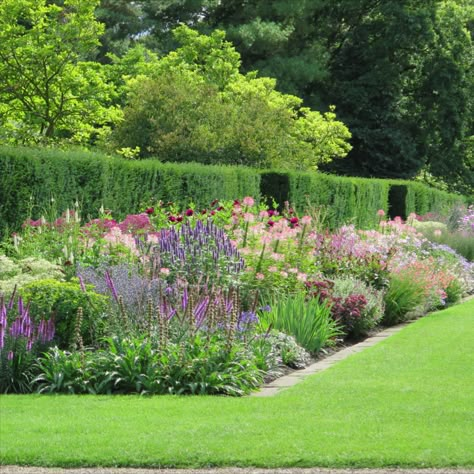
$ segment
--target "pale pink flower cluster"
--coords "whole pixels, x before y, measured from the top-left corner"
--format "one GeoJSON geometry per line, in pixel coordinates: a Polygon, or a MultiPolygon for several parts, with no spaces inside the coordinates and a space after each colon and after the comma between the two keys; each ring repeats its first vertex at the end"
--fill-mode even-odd
{"type": "Polygon", "coordinates": [[[135,238],[131,234],[127,233],[123,233],[119,226],[115,226],[110,229],[102,238],[111,245],[120,245],[125,247],[134,255],[138,256],[140,253],[137,248],[135,238]]]}

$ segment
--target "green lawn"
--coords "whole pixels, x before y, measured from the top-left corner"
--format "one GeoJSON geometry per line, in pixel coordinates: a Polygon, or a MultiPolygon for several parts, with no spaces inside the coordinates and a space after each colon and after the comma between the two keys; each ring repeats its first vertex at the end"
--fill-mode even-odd
{"type": "Polygon", "coordinates": [[[270,467],[301,466],[365,467],[388,466],[440,467],[457,466],[474,467],[474,300],[428,316],[381,343],[349,358],[324,372],[309,377],[302,383],[271,398],[161,397],[149,398],[133,396],[0,396],[0,459],[3,464],[17,464],[71,466],[174,466],[187,467],[227,465],[270,467]]]}

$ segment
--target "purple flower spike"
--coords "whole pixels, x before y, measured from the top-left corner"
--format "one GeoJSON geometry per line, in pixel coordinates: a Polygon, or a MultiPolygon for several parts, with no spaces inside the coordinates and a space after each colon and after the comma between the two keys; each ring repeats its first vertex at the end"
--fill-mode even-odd
{"type": "Polygon", "coordinates": [[[3,303],[0,309],[0,349],[4,348],[4,344],[5,334],[7,326],[7,310],[4,304],[3,303]]]}
{"type": "Polygon", "coordinates": [[[188,294],[187,287],[184,287],[183,291],[182,302],[182,307],[183,311],[185,311],[188,305],[188,294]]]}
{"type": "Polygon", "coordinates": [[[78,276],[81,290],[82,292],[86,293],[86,289],[82,275],[79,274],[78,276]]]}
{"type": "Polygon", "coordinates": [[[110,290],[115,301],[118,302],[118,295],[114,284],[110,274],[108,270],[105,273],[105,278],[107,285],[110,290]]]}
{"type": "Polygon", "coordinates": [[[11,295],[9,303],[7,307],[8,310],[11,310],[13,308],[15,296],[16,296],[17,288],[16,284],[11,295]]]}

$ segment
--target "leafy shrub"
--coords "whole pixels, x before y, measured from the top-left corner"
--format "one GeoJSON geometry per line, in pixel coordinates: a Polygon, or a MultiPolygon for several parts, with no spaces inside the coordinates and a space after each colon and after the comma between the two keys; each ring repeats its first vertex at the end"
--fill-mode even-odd
{"type": "Polygon", "coordinates": [[[309,281],[305,284],[309,298],[317,297],[320,301],[324,301],[329,306],[333,319],[339,323],[345,335],[350,337],[359,338],[365,335],[378,324],[382,317],[384,309],[383,296],[383,292],[373,288],[362,281],[349,277],[344,278],[337,278],[333,280],[309,281]]]}
{"type": "Polygon", "coordinates": [[[276,349],[281,364],[294,369],[301,369],[309,365],[311,361],[310,355],[304,348],[299,345],[294,337],[282,332],[272,331],[264,338],[276,349]]]}
{"type": "Polygon", "coordinates": [[[336,337],[341,334],[340,328],[331,316],[330,308],[325,302],[321,302],[316,298],[306,301],[304,294],[300,293],[299,294],[280,299],[273,304],[270,311],[262,314],[262,320],[265,324],[294,337],[299,344],[311,353],[318,353],[323,347],[333,345],[336,337]]]}
{"type": "Polygon", "coordinates": [[[263,380],[263,372],[259,370],[251,353],[241,344],[229,350],[226,341],[214,335],[210,340],[198,334],[183,344],[168,343],[165,347],[158,347],[153,341],[143,338],[108,338],[105,350],[82,353],[70,353],[54,348],[38,361],[36,368],[39,373],[34,382],[38,391],[42,393],[124,393],[157,394],[221,394],[237,396],[245,394],[259,386],[263,380]]]}
{"type": "Polygon", "coordinates": [[[405,321],[409,318],[409,313],[413,311],[423,303],[425,299],[425,292],[424,283],[406,276],[403,273],[391,275],[389,287],[384,296],[385,307],[385,311],[382,323],[387,326],[395,325],[405,321]]]}
{"type": "Polygon", "coordinates": [[[88,286],[87,291],[82,291],[80,283],[70,282],[61,282],[49,279],[32,282],[21,289],[21,296],[30,303],[31,313],[39,317],[54,318],[56,329],[55,339],[60,348],[66,348],[71,347],[78,307],[83,309],[83,323],[81,329],[83,340],[86,345],[95,344],[101,336],[104,319],[109,303],[109,298],[95,293],[92,286],[88,286]]]}
{"type": "Polygon", "coordinates": [[[9,294],[13,291],[15,287],[20,288],[34,281],[50,278],[60,280],[65,276],[60,267],[42,258],[30,257],[15,261],[3,255],[0,255],[0,293],[9,294]]]}
{"type": "Polygon", "coordinates": [[[458,279],[453,279],[445,289],[446,295],[446,303],[451,304],[459,302],[463,295],[464,291],[464,287],[458,279]]]}

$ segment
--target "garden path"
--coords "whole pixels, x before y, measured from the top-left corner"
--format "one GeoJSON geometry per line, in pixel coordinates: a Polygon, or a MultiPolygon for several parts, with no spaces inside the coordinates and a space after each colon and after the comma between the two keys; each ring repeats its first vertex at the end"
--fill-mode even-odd
{"type": "Polygon", "coordinates": [[[153,469],[111,468],[83,468],[71,469],[49,468],[10,466],[0,466],[0,473],[3,474],[473,474],[474,470],[464,469],[400,469],[396,468],[380,469],[330,469],[308,468],[270,469],[248,468],[226,468],[204,469],[153,469]]]}

